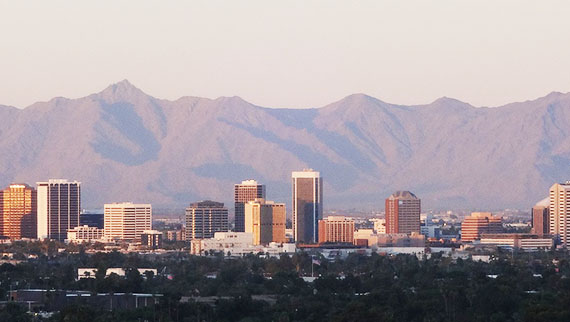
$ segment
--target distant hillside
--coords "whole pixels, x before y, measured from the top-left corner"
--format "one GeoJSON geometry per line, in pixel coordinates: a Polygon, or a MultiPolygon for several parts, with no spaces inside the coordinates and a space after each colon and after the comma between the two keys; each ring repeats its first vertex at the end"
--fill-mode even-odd
{"type": "Polygon", "coordinates": [[[351,95],[339,101],[318,109],[272,109],[255,106],[237,97],[212,99],[184,97],[172,102],[155,98],[144,93],[125,80],[111,86],[99,93],[78,99],[57,98],[21,109],[0,106],[0,183],[4,186],[12,182],[33,183],[50,178],[67,178],[83,181],[83,207],[100,208],[104,202],[123,201],[150,202],[159,207],[178,207],[200,199],[210,199],[231,202],[233,184],[250,177],[267,184],[268,198],[290,204],[290,171],[311,167],[322,172],[325,184],[325,207],[344,208],[383,208],[384,198],[397,189],[411,190],[422,199],[424,207],[498,208],[513,207],[528,208],[545,196],[550,184],[570,178],[570,94],[552,93],[536,100],[493,108],[476,108],[454,99],[442,98],[430,104],[419,106],[392,105],[362,94],[351,95]]]}

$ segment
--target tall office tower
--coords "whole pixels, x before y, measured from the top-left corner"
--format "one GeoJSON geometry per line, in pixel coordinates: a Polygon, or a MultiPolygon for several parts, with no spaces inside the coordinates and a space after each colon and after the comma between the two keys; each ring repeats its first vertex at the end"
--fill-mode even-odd
{"type": "Polygon", "coordinates": [[[37,227],[36,223],[37,217],[37,194],[35,189],[25,184],[12,184],[0,192],[0,234],[11,239],[32,238],[36,238],[37,234],[37,227]]]}
{"type": "Polygon", "coordinates": [[[293,235],[296,242],[309,243],[314,243],[318,242],[318,220],[322,219],[323,209],[323,182],[319,172],[308,169],[292,172],[292,204],[293,226],[293,235]]]}
{"type": "Polygon", "coordinates": [[[568,181],[563,184],[556,183],[550,188],[549,203],[549,214],[550,218],[549,222],[549,226],[550,233],[559,235],[562,244],[568,246],[570,242],[570,181],[568,181]]]}
{"type": "Polygon", "coordinates": [[[245,232],[253,234],[253,245],[265,245],[271,242],[283,243],[286,242],[285,234],[286,214],[285,203],[276,203],[272,201],[267,201],[261,198],[256,198],[256,199],[245,204],[245,232]]]}
{"type": "Polygon", "coordinates": [[[355,223],[353,219],[348,217],[342,216],[330,216],[324,219],[319,220],[319,243],[333,242],[334,243],[354,243],[354,239],[355,223]]]}
{"type": "Polygon", "coordinates": [[[535,205],[532,209],[532,233],[537,235],[541,237],[549,234],[550,230],[549,220],[549,198],[546,198],[535,205]]]}
{"type": "Polygon", "coordinates": [[[104,235],[106,239],[129,241],[140,241],[141,235],[143,232],[152,229],[152,209],[151,204],[135,204],[128,202],[122,203],[113,203],[104,205],[104,235]]]}
{"type": "Polygon", "coordinates": [[[199,202],[193,203],[186,210],[186,226],[185,230],[186,236],[186,240],[190,241],[194,239],[213,238],[215,232],[228,232],[228,210],[223,203],[208,200],[199,202]]]}
{"type": "Polygon", "coordinates": [[[81,193],[80,182],[74,181],[71,182],[64,179],[52,179],[47,182],[37,182],[37,237],[44,239],[51,239],[63,241],[67,238],[67,230],[78,227],[81,208],[81,193]]]}
{"type": "Polygon", "coordinates": [[[397,191],[385,200],[385,205],[386,221],[385,225],[387,234],[398,233],[404,233],[409,234],[413,232],[420,233],[420,223],[421,201],[419,198],[409,191],[397,191]]]}
{"type": "Polygon", "coordinates": [[[265,185],[260,184],[254,180],[246,180],[239,184],[234,184],[235,218],[235,232],[244,232],[245,230],[244,208],[246,203],[254,200],[258,198],[262,198],[265,199],[265,185]]]}
{"type": "Polygon", "coordinates": [[[495,234],[503,232],[502,221],[501,217],[494,216],[490,213],[486,212],[474,212],[469,216],[465,217],[464,221],[462,222],[461,229],[461,241],[472,241],[480,239],[481,234],[495,234]]]}

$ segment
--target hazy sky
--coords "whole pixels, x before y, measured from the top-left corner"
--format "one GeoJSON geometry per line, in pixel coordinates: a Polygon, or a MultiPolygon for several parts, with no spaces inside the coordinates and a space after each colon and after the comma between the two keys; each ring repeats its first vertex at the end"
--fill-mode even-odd
{"type": "Polygon", "coordinates": [[[352,93],[362,92],[391,103],[410,104],[428,103],[442,96],[454,97],[477,106],[492,106],[539,97],[553,91],[570,92],[570,1],[279,1],[0,1],[0,104],[22,107],[57,96],[81,97],[101,90],[110,84],[125,79],[155,97],[173,99],[187,95],[213,98],[237,95],[255,104],[276,107],[319,107],[352,93]]]}

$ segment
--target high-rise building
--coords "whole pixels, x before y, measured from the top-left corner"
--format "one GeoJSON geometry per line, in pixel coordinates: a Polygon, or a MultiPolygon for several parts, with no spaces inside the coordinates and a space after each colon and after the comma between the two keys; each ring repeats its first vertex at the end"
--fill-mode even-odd
{"type": "Polygon", "coordinates": [[[245,214],[244,212],[246,202],[252,201],[258,198],[265,199],[265,185],[260,184],[254,180],[246,180],[239,184],[234,184],[235,220],[235,232],[245,232],[245,214]]]}
{"type": "Polygon", "coordinates": [[[25,184],[12,184],[0,192],[0,235],[13,239],[30,238],[36,238],[37,234],[37,194],[35,189],[25,184]]]}
{"type": "Polygon", "coordinates": [[[353,219],[348,217],[342,216],[330,216],[324,219],[319,220],[319,237],[318,242],[321,243],[331,242],[336,243],[353,243],[354,239],[355,223],[353,219]]]}
{"type": "Polygon", "coordinates": [[[462,222],[461,229],[461,241],[472,241],[477,240],[481,238],[481,234],[497,234],[503,232],[502,221],[501,217],[494,216],[488,212],[474,212],[469,216],[465,217],[464,221],[462,222]]]}
{"type": "Polygon", "coordinates": [[[554,184],[550,189],[549,200],[549,230],[551,234],[559,235],[562,244],[568,246],[570,241],[570,181],[562,184],[558,183],[554,184]]]}
{"type": "Polygon", "coordinates": [[[74,181],[68,181],[64,179],[52,179],[46,182],[37,182],[37,237],[43,239],[51,239],[63,241],[67,238],[67,230],[79,226],[79,220],[81,208],[81,191],[80,182],[74,181]]]}
{"type": "Polygon", "coordinates": [[[252,234],[253,241],[253,245],[266,245],[272,242],[282,243],[286,242],[285,234],[286,216],[286,209],[284,203],[276,203],[272,201],[267,201],[261,198],[258,198],[245,204],[245,232],[252,234]]]}
{"type": "Polygon", "coordinates": [[[550,222],[549,211],[549,197],[537,203],[531,210],[532,216],[532,233],[542,237],[549,234],[550,230],[550,225],[549,220],[550,222]]]}
{"type": "Polygon", "coordinates": [[[228,210],[223,203],[208,200],[199,202],[193,203],[186,210],[186,223],[185,232],[187,241],[191,241],[195,239],[212,238],[215,232],[228,232],[228,210]]]}
{"type": "Polygon", "coordinates": [[[387,234],[402,233],[410,234],[413,232],[420,234],[420,223],[421,201],[419,198],[409,191],[397,191],[385,200],[385,206],[386,220],[385,225],[387,234]]]}
{"type": "Polygon", "coordinates": [[[112,203],[104,205],[104,235],[106,239],[128,241],[140,241],[142,232],[152,229],[152,208],[151,204],[135,204],[128,202],[122,203],[112,203]]]}
{"type": "Polygon", "coordinates": [[[292,201],[293,231],[295,242],[310,243],[314,243],[318,242],[318,220],[322,219],[323,209],[323,180],[319,172],[308,169],[292,172],[292,201]]]}

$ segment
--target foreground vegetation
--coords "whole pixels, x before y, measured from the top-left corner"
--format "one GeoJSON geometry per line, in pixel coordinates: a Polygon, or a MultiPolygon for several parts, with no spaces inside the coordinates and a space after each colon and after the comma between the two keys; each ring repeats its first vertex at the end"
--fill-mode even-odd
{"type": "MultiPolygon", "coordinates": [[[[165,294],[157,307],[122,312],[118,311],[109,312],[83,306],[70,306],[50,318],[54,321],[325,321],[570,321],[570,259],[566,252],[519,254],[499,254],[496,260],[486,263],[443,258],[437,254],[426,260],[418,260],[415,256],[401,255],[392,257],[376,255],[371,256],[351,255],[346,259],[314,265],[315,283],[306,283],[300,276],[311,275],[311,256],[305,253],[268,259],[253,255],[243,258],[231,259],[220,257],[196,257],[181,253],[162,256],[112,253],[89,255],[81,251],[76,254],[61,253],[45,256],[15,265],[3,263],[0,267],[0,298],[5,299],[10,288],[41,288],[79,290],[98,292],[140,292],[165,294]],[[75,280],[77,267],[98,267],[95,279],[75,280]],[[115,275],[105,278],[104,271],[110,267],[123,267],[129,270],[124,278],[115,275]],[[133,268],[158,268],[158,276],[141,276],[133,268]],[[214,295],[219,299],[210,305],[195,300],[214,295]],[[179,301],[184,297],[191,297],[185,302],[179,301]]],[[[16,305],[8,305],[0,311],[0,321],[32,321],[32,316],[16,305]]]]}

